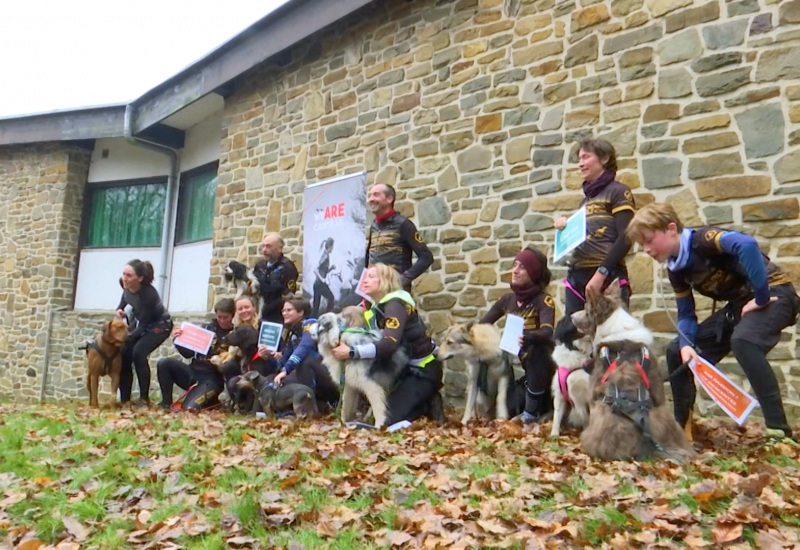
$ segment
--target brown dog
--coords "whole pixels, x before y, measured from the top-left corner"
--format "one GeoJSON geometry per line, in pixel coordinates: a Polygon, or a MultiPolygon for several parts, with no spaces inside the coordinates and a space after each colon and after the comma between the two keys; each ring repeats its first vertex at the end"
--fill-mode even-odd
{"type": "Polygon", "coordinates": [[[128,336],[128,328],[126,322],[122,319],[116,317],[104,324],[103,332],[94,339],[87,341],[85,349],[87,354],[88,368],[87,385],[90,407],[99,408],[98,400],[99,382],[101,376],[107,375],[111,376],[112,396],[112,403],[115,402],[120,380],[122,365],[122,360],[120,352],[128,336]]]}
{"type": "Polygon", "coordinates": [[[580,330],[593,335],[594,355],[596,359],[591,378],[592,401],[588,425],[581,434],[581,445],[586,454],[606,460],[654,457],[675,459],[680,462],[693,455],[684,433],[677,423],[667,403],[663,386],[664,379],[655,358],[650,353],[653,337],[643,324],[624,309],[618,285],[614,282],[605,293],[588,292],[585,310],[572,315],[573,322],[580,330]]]}

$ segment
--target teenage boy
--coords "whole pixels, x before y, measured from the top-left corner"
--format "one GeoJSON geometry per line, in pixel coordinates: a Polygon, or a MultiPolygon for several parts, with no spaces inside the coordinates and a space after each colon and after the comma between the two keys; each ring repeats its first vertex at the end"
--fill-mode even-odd
{"type": "Polygon", "coordinates": [[[664,203],[654,203],[644,207],[635,214],[627,230],[628,239],[642,245],[645,252],[658,262],[666,262],[670,281],[676,295],[679,336],[667,347],[667,363],[672,379],[675,419],[691,433],[691,421],[696,389],[691,371],[685,368],[677,372],[680,366],[699,355],[715,365],[731,351],[750,382],[762,409],[769,435],[791,437],[791,430],[785,415],[778,383],[766,355],[778,343],[782,329],[795,324],[800,301],[788,276],[762,253],[753,237],[742,233],[709,226],[693,229],[684,228],[673,207],[664,203]],[[693,290],[716,301],[726,301],[726,305],[698,325],[693,290]]]}

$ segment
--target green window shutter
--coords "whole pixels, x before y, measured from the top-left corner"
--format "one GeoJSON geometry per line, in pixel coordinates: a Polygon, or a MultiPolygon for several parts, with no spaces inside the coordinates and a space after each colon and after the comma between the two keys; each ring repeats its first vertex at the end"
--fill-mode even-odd
{"type": "Polygon", "coordinates": [[[165,183],[148,183],[109,187],[95,187],[90,190],[89,218],[87,226],[85,247],[113,247],[160,246],[162,234],[166,187],[165,183]]]}
{"type": "Polygon", "coordinates": [[[216,168],[182,177],[181,191],[179,197],[176,236],[176,244],[180,244],[212,239],[213,233],[213,224],[217,179],[216,168]]]}

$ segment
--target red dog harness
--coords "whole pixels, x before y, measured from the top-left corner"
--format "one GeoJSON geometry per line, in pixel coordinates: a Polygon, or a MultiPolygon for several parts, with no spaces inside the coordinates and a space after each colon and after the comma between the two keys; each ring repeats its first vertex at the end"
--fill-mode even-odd
{"type": "MultiPolygon", "coordinates": [[[[649,391],[650,385],[648,377],[646,373],[646,368],[649,367],[650,359],[649,349],[643,346],[640,351],[641,355],[641,360],[636,360],[635,365],[640,375],[645,386],[649,391]]],[[[604,363],[604,368],[605,372],[602,378],[602,382],[606,383],[609,376],[618,366],[617,362],[619,355],[612,361],[608,347],[604,346],[601,349],[601,356],[604,363]]]]}

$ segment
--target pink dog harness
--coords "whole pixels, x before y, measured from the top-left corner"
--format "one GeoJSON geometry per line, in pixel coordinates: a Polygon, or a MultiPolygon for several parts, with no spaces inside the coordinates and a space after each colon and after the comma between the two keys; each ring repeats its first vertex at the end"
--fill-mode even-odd
{"type": "Polygon", "coordinates": [[[560,391],[565,400],[570,406],[575,406],[569,396],[567,384],[567,380],[570,375],[575,371],[567,367],[557,366],[557,373],[560,391]]]}

